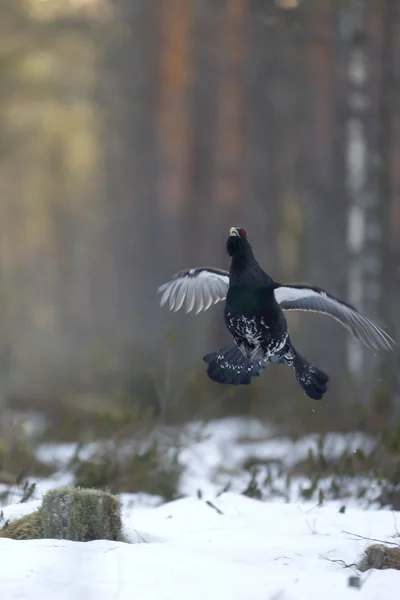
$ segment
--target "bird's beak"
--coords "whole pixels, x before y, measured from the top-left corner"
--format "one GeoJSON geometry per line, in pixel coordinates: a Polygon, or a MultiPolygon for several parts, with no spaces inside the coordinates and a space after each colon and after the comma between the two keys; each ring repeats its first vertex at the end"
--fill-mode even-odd
{"type": "Polygon", "coordinates": [[[230,229],[229,236],[232,237],[236,236],[239,237],[239,233],[235,227],[231,227],[230,229]]]}

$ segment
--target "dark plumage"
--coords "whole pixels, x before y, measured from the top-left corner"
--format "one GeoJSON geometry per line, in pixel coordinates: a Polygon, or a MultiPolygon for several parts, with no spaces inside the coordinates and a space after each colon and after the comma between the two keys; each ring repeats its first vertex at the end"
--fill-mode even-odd
{"type": "Polygon", "coordinates": [[[245,229],[231,227],[226,249],[232,258],[229,272],[207,267],[185,270],[176,274],[172,280],[159,288],[162,307],[168,300],[170,310],[178,310],[185,304],[186,312],[206,310],[214,303],[226,299],[224,315],[226,325],[234,340],[234,344],[204,357],[210,378],[217,382],[236,385],[250,384],[252,377],[258,376],[268,363],[284,363],[294,368],[296,377],[306,394],[313,399],[321,399],[327,388],[328,376],[312,365],[297,352],[291,342],[283,310],[303,310],[323,313],[332,316],[366,345],[379,349],[390,350],[395,342],[384,331],[350,305],[317,288],[299,285],[282,285],[276,282],[262,270],[255,258],[245,229]]]}

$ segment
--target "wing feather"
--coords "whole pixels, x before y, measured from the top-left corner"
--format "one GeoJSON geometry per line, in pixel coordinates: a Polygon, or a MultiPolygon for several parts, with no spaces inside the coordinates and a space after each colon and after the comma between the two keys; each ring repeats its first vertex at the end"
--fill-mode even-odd
{"type": "Polygon", "coordinates": [[[173,287],[170,294],[169,301],[169,305],[171,311],[174,308],[176,299],[177,292],[179,288],[178,282],[176,282],[173,287]]]}
{"type": "Polygon", "coordinates": [[[170,310],[179,311],[184,305],[186,313],[195,309],[196,314],[207,309],[212,305],[225,299],[229,285],[229,272],[222,270],[209,267],[201,267],[193,269],[189,269],[181,271],[174,276],[172,280],[162,285],[158,288],[158,292],[161,294],[160,305],[163,306],[168,302],[170,310]]]}
{"type": "Polygon", "coordinates": [[[345,327],[357,338],[367,346],[371,346],[377,349],[383,349],[388,350],[392,349],[395,343],[391,337],[370,319],[360,313],[357,309],[350,305],[329,294],[322,289],[298,285],[283,285],[277,284],[275,291],[275,296],[277,301],[283,310],[299,310],[317,312],[331,316],[345,327]]]}
{"type": "Polygon", "coordinates": [[[183,305],[183,304],[185,300],[186,290],[187,285],[184,281],[178,288],[176,293],[174,306],[173,309],[174,312],[178,311],[183,305]]]}
{"type": "Polygon", "coordinates": [[[208,310],[213,303],[213,299],[212,294],[210,294],[208,290],[204,288],[203,290],[204,298],[204,311],[208,310]]]}
{"type": "Polygon", "coordinates": [[[195,308],[196,306],[195,314],[197,314],[203,310],[204,306],[204,297],[203,290],[200,286],[196,286],[196,297],[195,308]]]}
{"type": "Polygon", "coordinates": [[[186,298],[185,305],[185,312],[188,313],[192,311],[195,305],[195,287],[191,285],[189,285],[189,282],[186,282],[186,289],[185,294],[186,298]]]}

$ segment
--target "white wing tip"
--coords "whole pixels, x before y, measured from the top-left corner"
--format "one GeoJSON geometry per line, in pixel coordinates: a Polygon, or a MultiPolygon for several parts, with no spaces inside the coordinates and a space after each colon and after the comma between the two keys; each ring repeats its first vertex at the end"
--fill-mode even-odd
{"type": "Polygon", "coordinates": [[[163,284],[157,288],[157,293],[161,293],[168,287],[169,283],[165,283],[163,284]]]}

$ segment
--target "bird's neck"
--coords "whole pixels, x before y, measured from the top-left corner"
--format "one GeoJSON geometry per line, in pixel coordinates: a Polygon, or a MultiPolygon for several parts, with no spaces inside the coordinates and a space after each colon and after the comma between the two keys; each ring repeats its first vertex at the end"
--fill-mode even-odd
{"type": "Polygon", "coordinates": [[[266,287],[274,284],[273,280],[265,273],[256,260],[251,249],[247,248],[245,253],[238,253],[232,256],[230,271],[230,286],[238,286],[242,285],[247,286],[266,287]]]}

